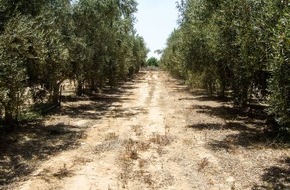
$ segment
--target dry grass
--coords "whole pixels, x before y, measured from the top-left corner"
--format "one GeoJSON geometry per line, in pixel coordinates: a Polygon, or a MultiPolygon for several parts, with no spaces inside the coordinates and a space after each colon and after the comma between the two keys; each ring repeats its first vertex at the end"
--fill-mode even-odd
{"type": "Polygon", "coordinates": [[[205,167],[209,165],[209,163],[208,158],[203,158],[198,164],[198,172],[199,172],[205,169],[205,167]]]}
{"type": "Polygon", "coordinates": [[[101,143],[96,146],[95,147],[93,151],[93,152],[97,154],[102,153],[109,151],[114,150],[122,146],[123,143],[124,142],[118,139],[116,139],[112,141],[106,141],[101,143]]]}
{"type": "Polygon", "coordinates": [[[143,133],[143,127],[139,125],[133,125],[132,128],[133,130],[136,134],[136,136],[141,136],[143,133]]]}
{"type": "Polygon", "coordinates": [[[163,146],[158,146],[156,150],[159,156],[161,156],[165,154],[166,152],[163,148],[163,146]]]}
{"type": "Polygon", "coordinates": [[[132,172],[132,168],[133,164],[131,159],[128,158],[126,154],[121,154],[118,159],[118,162],[121,168],[121,171],[118,178],[121,183],[122,188],[126,188],[128,184],[129,179],[131,178],[132,172]]]}
{"type": "Polygon", "coordinates": [[[151,187],[155,184],[154,180],[152,178],[154,177],[150,174],[146,174],[148,175],[144,175],[143,178],[144,183],[149,185],[151,187]]]}
{"type": "Polygon", "coordinates": [[[184,145],[189,146],[193,144],[193,140],[191,139],[183,139],[182,141],[184,145]]]}
{"type": "Polygon", "coordinates": [[[130,158],[136,160],[138,159],[138,149],[137,142],[132,140],[133,139],[129,139],[129,140],[125,145],[125,155],[130,158]]]}
{"type": "Polygon", "coordinates": [[[169,145],[172,141],[173,143],[173,138],[171,136],[167,135],[153,134],[153,136],[148,140],[151,142],[155,144],[164,146],[169,145]]]}
{"type": "Polygon", "coordinates": [[[114,132],[109,132],[111,133],[107,133],[105,136],[105,141],[111,141],[115,140],[119,138],[119,135],[115,135],[117,134],[114,132]]]}
{"type": "Polygon", "coordinates": [[[141,168],[141,169],[147,166],[149,163],[148,161],[144,159],[140,159],[139,162],[139,168],[141,168]]]}
{"type": "Polygon", "coordinates": [[[131,139],[130,139],[123,144],[124,148],[124,152],[120,154],[118,162],[119,163],[121,167],[121,171],[119,176],[119,180],[121,183],[122,188],[126,189],[130,188],[128,186],[128,182],[136,179],[138,181],[146,184],[150,186],[155,182],[152,180],[152,176],[148,174],[145,169],[150,163],[147,159],[142,159],[140,153],[138,152],[142,151],[146,151],[150,148],[151,142],[147,141],[135,141],[131,139]]]}
{"type": "MultiPolygon", "coordinates": [[[[134,180],[137,180],[137,183],[141,183],[145,184],[152,189],[156,189],[155,186],[156,182],[153,179],[153,175],[146,171],[146,166],[150,165],[150,161],[146,158],[142,158],[142,154],[139,152],[144,152],[150,149],[152,144],[155,144],[156,150],[161,157],[165,152],[163,149],[163,147],[170,144],[174,140],[169,134],[169,127],[165,127],[165,131],[164,135],[157,134],[153,134],[149,139],[137,140],[132,140],[131,138],[123,143],[124,152],[120,154],[119,158],[119,162],[121,167],[121,171],[119,177],[121,183],[123,188],[129,188],[128,184],[130,180],[130,182],[135,183],[134,180]]],[[[136,136],[143,136],[143,127],[139,125],[132,125],[132,129],[136,134],[136,136]]]]}
{"type": "Polygon", "coordinates": [[[151,142],[147,141],[138,141],[137,145],[137,149],[140,151],[146,151],[150,148],[151,142]]]}
{"type": "Polygon", "coordinates": [[[74,158],[73,163],[75,165],[85,165],[85,164],[93,161],[94,160],[82,157],[77,156],[77,157],[74,158]]]}
{"type": "Polygon", "coordinates": [[[63,178],[72,176],[73,174],[72,170],[70,170],[70,167],[69,169],[65,163],[63,166],[64,167],[59,168],[59,169],[55,174],[54,172],[53,176],[59,178],[57,179],[61,179],[63,178]]]}
{"type": "MultiPolygon", "coordinates": [[[[118,178],[121,183],[122,188],[127,188],[129,180],[135,175],[133,171],[133,165],[134,165],[133,161],[137,160],[139,158],[138,151],[138,145],[137,147],[138,142],[134,141],[131,139],[123,142],[124,151],[119,155],[118,160],[119,166],[120,164],[121,171],[118,178]]],[[[145,163],[146,162],[142,163],[145,164],[145,163]]]]}

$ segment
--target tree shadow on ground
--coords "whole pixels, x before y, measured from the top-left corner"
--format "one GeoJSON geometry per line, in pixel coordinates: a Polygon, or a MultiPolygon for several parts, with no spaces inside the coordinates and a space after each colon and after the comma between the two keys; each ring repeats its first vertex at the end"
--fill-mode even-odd
{"type": "MultiPolygon", "coordinates": [[[[0,126],[0,189],[5,188],[15,181],[24,180],[26,176],[32,173],[40,162],[48,159],[56,154],[66,150],[75,149],[80,145],[80,141],[85,137],[85,133],[86,127],[68,124],[58,122],[58,124],[52,125],[44,125],[44,121],[39,120],[24,123],[19,127],[13,129],[1,128],[0,126]]],[[[101,119],[112,110],[116,112],[121,112],[125,111],[118,107],[119,104],[113,106],[114,103],[118,103],[129,100],[127,97],[131,94],[130,90],[134,89],[133,82],[125,83],[122,86],[115,89],[107,89],[101,94],[96,94],[84,97],[76,97],[72,96],[62,97],[62,102],[67,104],[46,114],[48,115],[64,115],[69,118],[73,118],[99,120],[101,119]]]]}
{"type": "MultiPolygon", "coordinates": [[[[81,127],[68,124],[59,123],[55,125],[45,126],[42,121],[37,121],[32,123],[27,123],[11,131],[6,131],[8,130],[0,127],[0,188],[20,179],[25,179],[25,177],[34,171],[38,162],[48,159],[57,153],[67,150],[77,148],[81,139],[84,137],[86,127],[81,127]]],[[[109,96],[97,97],[89,97],[89,98],[71,102],[79,102],[76,104],[72,104],[72,106],[64,106],[49,113],[51,115],[64,115],[69,118],[73,118],[97,120],[101,119],[111,107],[113,103],[121,101],[119,94],[113,97],[109,96]]]]}
{"type": "Polygon", "coordinates": [[[7,185],[20,178],[26,176],[35,170],[37,162],[48,159],[51,156],[59,152],[75,148],[79,146],[79,140],[84,137],[84,133],[83,129],[73,126],[61,124],[48,126],[45,126],[39,122],[29,123],[11,131],[0,127],[0,186],[7,185]]]}
{"type": "Polygon", "coordinates": [[[239,123],[231,122],[229,122],[225,124],[225,125],[213,123],[205,123],[201,124],[189,125],[188,128],[192,128],[198,130],[227,130],[242,131],[240,130],[247,131],[255,131],[257,130],[253,129],[246,127],[246,126],[239,123]]]}
{"type": "Polygon", "coordinates": [[[201,95],[199,96],[194,98],[195,100],[204,101],[216,101],[225,103],[229,103],[233,100],[229,97],[223,96],[225,97],[219,96],[206,96],[202,93],[200,92],[199,94],[195,93],[191,93],[194,95],[201,95]]]}
{"type": "Polygon", "coordinates": [[[279,165],[270,167],[265,169],[265,173],[262,176],[262,181],[265,183],[262,185],[256,185],[251,189],[254,190],[270,189],[279,190],[286,190],[290,189],[290,157],[286,158],[281,160],[280,161],[279,165]]]}
{"type": "Polygon", "coordinates": [[[248,148],[249,149],[262,148],[283,149],[290,148],[290,138],[289,134],[275,133],[269,131],[265,131],[260,128],[251,128],[243,124],[234,122],[229,122],[224,125],[212,123],[198,124],[190,125],[187,127],[197,130],[212,130],[216,131],[221,130],[231,130],[239,133],[234,133],[227,135],[221,140],[212,140],[208,143],[208,147],[213,150],[216,151],[224,150],[228,151],[229,148],[238,147],[248,148]]]}
{"type": "Polygon", "coordinates": [[[267,116],[264,111],[263,108],[251,109],[250,111],[247,109],[243,109],[235,107],[227,106],[220,106],[216,107],[208,106],[197,106],[193,105],[192,108],[197,110],[197,113],[201,113],[211,115],[209,116],[214,116],[227,120],[241,120],[247,122],[253,121],[256,120],[266,120],[267,116]]]}
{"type": "MultiPolygon", "coordinates": [[[[211,130],[209,131],[232,130],[233,132],[228,132],[226,136],[221,136],[221,139],[210,139],[207,144],[207,147],[215,152],[224,151],[231,153],[236,149],[240,147],[253,150],[261,149],[288,150],[290,147],[290,137],[289,133],[284,133],[277,131],[270,130],[271,128],[266,123],[267,117],[264,111],[264,108],[260,106],[253,106],[250,110],[245,110],[228,106],[220,106],[216,107],[206,106],[192,106],[198,113],[207,114],[216,117],[221,118],[225,120],[225,124],[205,123],[190,125],[188,127],[195,130],[202,131],[211,130]]],[[[279,190],[283,190],[290,189],[290,157],[283,159],[278,163],[265,169],[263,174],[261,176],[261,183],[255,185],[251,190],[264,190],[268,189],[279,190]]],[[[201,100],[208,100],[207,98],[201,100]]]]}
{"type": "Polygon", "coordinates": [[[169,92],[172,93],[173,91],[173,93],[177,92],[178,94],[178,92],[187,91],[190,89],[186,86],[174,85],[176,86],[171,87],[169,92]]]}
{"type": "MultiPolygon", "coordinates": [[[[72,105],[66,106],[61,108],[59,112],[60,115],[65,115],[71,118],[89,119],[98,120],[105,116],[105,115],[107,112],[112,106],[112,104],[119,101],[118,99],[112,100],[112,99],[109,101],[100,101],[102,100],[91,101],[88,103],[81,103],[76,105],[72,105]]],[[[117,105],[113,107],[118,107],[117,105]]]]}
{"type": "MultiPolygon", "coordinates": [[[[286,133],[280,133],[267,130],[265,122],[261,121],[261,114],[254,114],[249,116],[246,112],[235,108],[223,107],[214,107],[204,106],[199,108],[199,112],[208,114],[225,119],[226,120],[226,124],[207,123],[190,125],[189,128],[196,130],[203,131],[208,130],[212,131],[227,130],[232,130],[234,133],[230,133],[221,139],[211,139],[207,144],[208,148],[216,152],[223,151],[230,152],[240,147],[253,150],[258,149],[288,150],[290,147],[290,135],[286,133]]],[[[268,189],[279,190],[283,190],[290,189],[290,157],[282,160],[278,164],[265,169],[264,173],[261,175],[262,183],[256,185],[251,189],[256,190],[264,190],[268,189]]]]}
{"type": "MultiPolygon", "coordinates": [[[[279,131],[275,131],[267,122],[268,118],[265,112],[265,106],[257,105],[252,105],[245,109],[238,108],[230,106],[230,99],[220,99],[215,97],[211,97],[203,95],[199,92],[194,92],[187,99],[191,100],[206,101],[206,106],[201,102],[198,103],[201,105],[193,105],[189,108],[200,114],[204,114],[224,120],[224,124],[219,124],[214,122],[193,124],[187,126],[187,127],[196,131],[202,131],[211,135],[209,139],[207,139],[206,148],[210,149],[218,154],[225,151],[230,154],[238,154],[237,149],[239,148],[247,150],[247,153],[255,155],[255,150],[263,150],[270,149],[274,151],[279,150],[287,152],[290,147],[290,134],[279,131]],[[213,101],[218,103],[222,103],[222,106],[215,106],[218,104],[211,106],[207,101],[213,101]]],[[[290,160],[289,155],[278,163],[268,166],[261,175],[261,183],[255,185],[252,189],[254,190],[269,189],[282,190],[290,189],[290,160]]],[[[227,154],[224,156],[231,156],[227,154]]]]}
{"type": "Polygon", "coordinates": [[[148,109],[143,108],[139,107],[133,107],[129,109],[127,108],[117,108],[113,110],[112,109],[111,116],[111,117],[116,118],[128,118],[136,116],[140,114],[144,114],[148,113],[148,109]]]}
{"type": "Polygon", "coordinates": [[[214,123],[210,123],[196,124],[188,126],[189,127],[198,130],[233,130],[239,133],[228,134],[223,140],[210,142],[209,144],[212,149],[217,150],[225,147],[234,146],[239,146],[247,148],[264,147],[277,149],[290,147],[290,135],[286,133],[282,133],[271,131],[265,122],[267,117],[264,112],[262,107],[256,107],[250,111],[232,107],[228,106],[220,106],[216,107],[208,106],[193,106],[197,113],[207,114],[211,116],[222,118],[227,122],[223,125],[214,123]]]}
{"type": "Polygon", "coordinates": [[[215,140],[211,142],[208,143],[209,147],[214,150],[217,151],[222,149],[226,149],[226,150],[230,147],[241,147],[251,149],[269,148],[274,149],[286,149],[290,148],[290,140],[289,135],[276,134],[269,132],[261,132],[260,130],[254,131],[256,130],[247,130],[245,131],[241,131],[240,133],[236,134],[227,135],[224,139],[220,140],[215,140]]]}

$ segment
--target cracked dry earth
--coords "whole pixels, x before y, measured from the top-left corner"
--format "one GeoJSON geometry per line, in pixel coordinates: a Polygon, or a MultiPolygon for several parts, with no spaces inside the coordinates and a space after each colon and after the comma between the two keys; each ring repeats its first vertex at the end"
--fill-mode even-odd
{"type": "MultiPolygon", "coordinates": [[[[227,190],[234,189],[263,189],[267,182],[262,180],[262,176],[267,168],[274,165],[279,166],[281,160],[289,158],[289,149],[253,148],[231,144],[235,139],[229,137],[237,135],[241,132],[235,128],[239,126],[244,127],[238,120],[232,120],[202,111],[203,108],[214,109],[229,104],[208,100],[202,100],[199,95],[194,95],[188,92],[184,86],[161,71],[143,71],[132,81],[126,83],[120,88],[124,90],[117,95],[111,94],[108,99],[115,99],[100,112],[100,105],[91,100],[87,100],[75,102],[68,102],[63,105],[64,112],[59,115],[52,115],[46,122],[51,125],[64,124],[70,126],[76,126],[74,130],[83,129],[86,135],[80,139],[79,146],[69,150],[63,150],[37,165],[36,169],[25,179],[10,186],[11,189],[32,190],[60,189],[71,190],[115,190],[122,189],[139,190],[164,189],[168,190],[215,189],[227,190]],[[73,117],[68,117],[70,108],[81,107],[87,108],[73,117]],[[217,145],[221,141],[230,143],[217,145]]],[[[286,180],[283,184],[285,188],[290,187],[286,180]]]]}

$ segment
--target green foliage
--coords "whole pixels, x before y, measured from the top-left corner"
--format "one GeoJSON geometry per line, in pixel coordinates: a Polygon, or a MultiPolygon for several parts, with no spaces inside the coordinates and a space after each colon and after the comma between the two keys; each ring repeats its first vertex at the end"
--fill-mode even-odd
{"type": "Polygon", "coordinates": [[[13,121],[17,119],[19,106],[23,103],[24,99],[23,94],[24,96],[25,88],[27,85],[27,74],[24,62],[30,57],[28,51],[31,44],[28,39],[32,35],[29,31],[30,21],[26,18],[17,16],[10,20],[6,25],[5,30],[0,36],[0,105],[4,108],[5,114],[5,122],[13,125],[13,121]]]}
{"type": "Polygon", "coordinates": [[[187,71],[185,62],[184,57],[182,54],[183,53],[181,48],[184,42],[182,36],[181,30],[175,30],[170,36],[168,39],[167,43],[167,47],[163,52],[160,62],[162,67],[164,67],[172,74],[177,77],[179,77],[185,79],[186,77],[186,73],[187,71]]]}
{"type": "Polygon", "coordinates": [[[170,72],[174,75],[180,77],[192,86],[205,88],[209,94],[217,94],[224,97],[226,91],[230,92],[233,99],[234,105],[245,107],[255,100],[261,102],[269,102],[270,106],[269,113],[275,115],[278,122],[283,126],[286,122],[289,126],[289,73],[288,52],[289,48],[288,21],[289,6],[288,1],[238,0],[221,0],[217,1],[207,0],[193,1],[195,0],[187,0],[178,5],[180,13],[179,24],[181,25],[171,35],[168,39],[167,46],[163,52],[161,60],[161,64],[170,72]]]}
{"type": "Polygon", "coordinates": [[[19,113],[27,98],[33,98],[36,103],[46,101],[50,104],[59,104],[60,84],[66,79],[76,80],[78,84],[77,95],[82,95],[84,91],[84,86],[88,86],[87,92],[92,93],[108,84],[113,87],[123,80],[137,72],[145,63],[147,51],[143,38],[137,35],[134,29],[134,14],[137,10],[137,3],[133,0],[80,0],[71,5],[69,0],[55,0],[51,1],[37,0],[30,1],[18,0],[0,0],[0,111],[4,110],[5,122],[10,125],[19,118],[19,113]]]}
{"type": "Polygon", "coordinates": [[[90,86],[91,92],[103,86],[107,80],[111,86],[115,86],[119,80],[125,79],[129,75],[131,75],[138,71],[140,66],[143,64],[147,53],[144,40],[134,33],[133,23],[134,19],[133,14],[136,10],[136,2],[127,0],[119,1],[108,1],[82,0],[74,6],[74,13],[73,17],[76,24],[76,34],[83,40],[87,55],[82,57],[82,62],[76,62],[75,67],[82,69],[83,72],[79,72],[81,70],[75,70],[79,73],[75,73],[76,77],[79,82],[79,89],[82,89],[81,85],[87,82],[90,86]]]}
{"type": "Polygon", "coordinates": [[[154,57],[150,57],[146,62],[147,66],[151,66],[158,67],[159,65],[159,63],[157,62],[159,62],[157,58],[154,57]]]}
{"type": "Polygon", "coordinates": [[[270,107],[269,112],[274,115],[280,125],[289,130],[290,128],[290,16],[289,12],[285,11],[284,15],[281,17],[277,26],[277,30],[275,30],[272,44],[273,46],[272,60],[269,64],[269,69],[272,76],[269,81],[270,99],[269,98],[270,107]]]}

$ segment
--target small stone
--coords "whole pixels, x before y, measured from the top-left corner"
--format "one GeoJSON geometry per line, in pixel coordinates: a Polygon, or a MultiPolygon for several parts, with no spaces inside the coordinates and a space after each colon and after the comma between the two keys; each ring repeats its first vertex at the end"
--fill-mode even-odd
{"type": "Polygon", "coordinates": [[[226,181],[229,182],[234,182],[235,180],[235,178],[231,176],[227,178],[226,181]]]}

